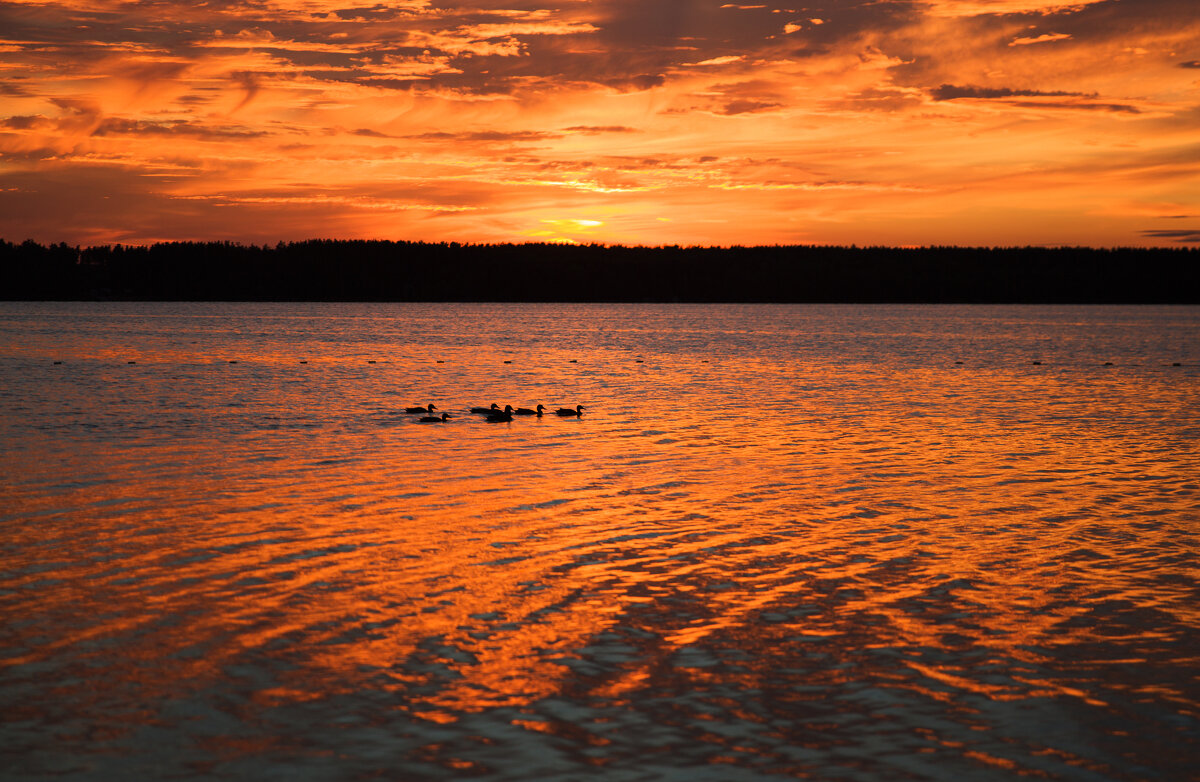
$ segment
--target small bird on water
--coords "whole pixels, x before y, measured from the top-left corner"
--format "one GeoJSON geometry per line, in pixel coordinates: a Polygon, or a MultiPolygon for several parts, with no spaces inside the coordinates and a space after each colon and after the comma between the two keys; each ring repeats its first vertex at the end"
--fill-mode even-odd
{"type": "Polygon", "coordinates": [[[490,414],[494,412],[499,411],[499,407],[496,403],[492,403],[490,407],[487,408],[483,407],[474,407],[470,408],[470,412],[474,414],[490,414]]]}
{"type": "Polygon", "coordinates": [[[411,414],[432,413],[437,408],[432,403],[425,407],[418,406],[414,407],[407,407],[405,410],[406,414],[411,414]]]}
{"type": "Polygon", "coordinates": [[[571,416],[580,417],[584,408],[582,405],[577,405],[575,409],[565,408],[560,408],[555,412],[559,416],[571,416]]]}
{"type": "Polygon", "coordinates": [[[538,404],[535,409],[523,408],[518,408],[512,412],[515,415],[534,415],[541,417],[544,411],[544,405],[538,404]]]}
{"type": "Polygon", "coordinates": [[[506,405],[503,411],[495,411],[487,416],[486,421],[491,422],[507,422],[513,420],[513,409],[511,405],[506,405]]]}
{"type": "Polygon", "coordinates": [[[426,423],[440,423],[449,419],[450,417],[448,413],[443,412],[440,417],[434,416],[427,416],[419,418],[419,422],[426,423]]]}

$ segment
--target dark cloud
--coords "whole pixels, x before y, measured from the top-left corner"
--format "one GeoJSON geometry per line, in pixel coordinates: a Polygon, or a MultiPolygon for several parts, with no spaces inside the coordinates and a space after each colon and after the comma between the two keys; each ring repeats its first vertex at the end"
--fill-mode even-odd
{"type": "Polygon", "coordinates": [[[599,83],[624,91],[632,91],[647,90],[661,86],[666,82],[665,75],[643,73],[630,76],[617,78],[601,78],[599,83]]]}
{"type": "Polygon", "coordinates": [[[1171,239],[1179,243],[1195,244],[1200,243],[1200,229],[1195,230],[1145,230],[1141,231],[1142,235],[1153,238],[1171,239]]]}
{"type": "Polygon", "coordinates": [[[236,84],[244,90],[244,95],[242,99],[233,110],[235,112],[249,104],[257,95],[261,88],[260,81],[260,75],[252,72],[243,71],[231,74],[230,77],[236,84]]]}
{"type": "Polygon", "coordinates": [[[269,134],[265,131],[253,131],[238,127],[200,125],[182,120],[166,122],[141,121],[116,118],[107,118],[102,121],[93,132],[94,136],[126,135],[157,136],[185,136],[197,138],[224,139],[243,139],[263,137],[269,134]]]}
{"type": "Polygon", "coordinates": [[[365,57],[355,52],[308,51],[299,49],[292,49],[282,46],[256,47],[256,50],[269,54],[278,61],[302,68],[349,68],[363,65],[365,57]]]}
{"type": "Polygon", "coordinates": [[[479,132],[452,133],[448,132],[433,132],[411,136],[409,138],[433,140],[482,141],[534,141],[557,138],[558,134],[539,131],[483,131],[479,132]]]}
{"type": "Polygon", "coordinates": [[[33,95],[24,85],[13,82],[0,82],[0,95],[11,97],[32,97],[33,95]]]}
{"type": "Polygon", "coordinates": [[[779,91],[779,84],[769,81],[752,79],[738,82],[713,84],[706,88],[706,93],[714,93],[722,95],[724,99],[719,107],[715,109],[716,113],[729,116],[767,111],[783,105],[779,91]]]}
{"type": "Polygon", "coordinates": [[[944,101],[964,98],[983,99],[995,99],[1017,97],[1074,97],[1095,98],[1095,94],[1090,95],[1077,92],[1033,90],[1029,89],[989,88],[967,85],[960,86],[949,84],[943,84],[928,91],[934,101],[944,101]]]}
{"type": "Polygon", "coordinates": [[[564,131],[569,132],[588,134],[623,133],[634,133],[641,132],[634,128],[625,126],[572,126],[563,129],[564,131]]]}
{"type": "Polygon", "coordinates": [[[20,116],[14,116],[6,118],[0,122],[0,126],[17,130],[25,130],[48,127],[54,125],[53,121],[48,118],[41,115],[24,115],[20,116]]]}
{"type": "Polygon", "coordinates": [[[101,111],[100,105],[96,101],[84,99],[62,98],[51,98],[51,103],[75,116],[92,116],[99,115],[101,111]]]}
{"type": "MultiPolygon", "coordinates": [[[[723,57],[740,56],[763,48],[767,39],[783,31],[782,15],[722,11],[713,0],[596,0],[555,14],[556,21],[590,25],[585,32],[549,35],[512,35],[520,41],[522,53],[520,57],[471,54],[456,56],[451,65],[462,74],[441,73],[428,77],[430,83],[454,89],[504,94],[513,90],[509,83],[518,80],[524,90],[568,84],[597,84],[623,92],[643,91],[664,85],[672,73],[688,64],[723,57]]],[[[545,7],[541,4],[528,4],[529,9],[545,7]]],[[[501,24],[494,16],[486,22],[501,24]]],[[[527,4],[515,3],[519,11],[527,4]]],[[[455,4],[439,3],[442,8],[455,4]]],[[[512,8],[508,2],[499,7],[512,8]]]]}
{"type": "Polygon", "coordinates": [[[1105,111],[1119,113],[1141,114],[1141,110],[1134,106],[1126,104],[1083,102],[1058,102],[1054,101],[1046,102],[1020,101],[1013,101],[1010,105],[1026,108],[1056,108],[1095,111],[1105,111]]]}
{"type": "Polygon", "coordinates": [[[372,71],[360,69],[346,70],[328,70],[315,69],[302,71],[304,77],[318,81],[352,83],[365,85],[380,86],[379,82],[384,80],[378,79],[372,71]]]}
{"type": "Polygon", "coordinates": [[[40,161],[51,160],[60,156],[60,151],[47,147],[39,147],[31,150],[15,151],[8,151],[0,152],[0,159],[10,164],[19,162],[28,163],[36,163],[40,161]]]}
{"type": "Polygon", "coordinates": [[[774,108],[778,108],[781,104],[773,102],[750,100],[734,100],[724,105],[718,112],[725,115],[735,115],[749,113],[755,113],[769,110],[774,108]]]}
{"type": "Polygon", "coordinates": [[[1193,60],[1180,63],[1178,67],[1189,69],[1200,69],[1200,60],[1193,60]]]}
{"type": "Polygon", "coordinates": [[[1134,105],[1106,102],[1096,102],[1098,94],[1063,91],[1047,91],[1027,89],[989,88],[967,85],[962,86],[947,84],[929,90],[930,97],[936,101],[947,101],[959,99],[974,99],[1003,100],[1011,105],[1024,108],[1054,108],[1138,114],[1142,111],[1134,105]],[[1081,100],[1063,101],[1027,101],[1010,99],[1027,97],[1048,98],[1076,98],[1081,100]]]}
{"type": "Polygon", "coordinates": [[[697,61],[725,55],[738,55],[768,46],[772,48],[786,41],[787,47],[800,52],[822,52],[834,43],[858,36],[864,32],[885,33],[912,23],[919,15],[923,4],[909,0],[882,2],[878,0],[835,0],[814,5],[806,3],[755,2],[742,5],[764,5],[761,9],[722,8],[726,3],[713,0],[606,0],[597,4],[601,17],[599,38],[612,47],[633,50],[654,46],[673,47],[683,44],[695,46],[701,56],[694,57],[677,50],[674,55],[678,62],[697,61]],[[800,33],[784,37],[784,25],[799,20],[805,29],[800,33]],[[822,18],[820,26],[810,22],[810,18],[822,18]],[[766,44],[771,38],[776,44],[766,44]]]}
{"type": "Polygon", "coordinates": [[[388,20],[407,15],[411,13],[401,9],[392,8],[384,4],[378,4],[370,8],[352,8],[335,10],[331,13],[338,18],[344,20],[379,21],[388,20]]]}
{"type": "Polygon", "coordinates": [[[405,79],[383,78],[364,78],[360,79],[347,80],[361,85],[375,88],[402,91],[410,91],[430,88],[431,86],[428,80],[411,78],[405,79]]]}
{"type": "MultiPolygon", "coordinates": [[[[610,0],[599,5],[601,32],[597,35],[612,47],[632,50],[656,47],[674,46],[684,39],[691,41],[711,41],[713,31],[724,30],[724,40],[731,42],[741,37],[747,27],[761,31],[761,24],[751,15],[725,12],[719,8],[719,4],[710,0],[610,0]]],[[[760,41],[762,35],[751,34],[760,41]]]]}
{"type": "Polygon", "coordinates": [[[509,162],[519,162],[531,165],[535,165],[538,170],[543,171],[570,171],[595,168],[597,164],[593,161],[576,161],[572,160],[552,161],[541,162],[538,158],[529,157],[519,161],[511,158],[509,162]]]}

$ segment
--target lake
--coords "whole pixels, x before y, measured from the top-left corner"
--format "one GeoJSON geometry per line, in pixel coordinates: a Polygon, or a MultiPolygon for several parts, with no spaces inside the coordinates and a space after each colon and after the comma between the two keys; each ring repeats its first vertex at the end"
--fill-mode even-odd
{"type": "Polygon", "coordinates": [[[676,305],[0,303],[0,770],[3,779],[141,779],[832,780],[1184,780],[1200,764],[1200,307],[676,305]],[[581,417],[531,416],[491,424],[467,408],[491,405],[585,407],[581,417]],[[403,408],[431,403],[450,420],[423,424],[403,408]]]}

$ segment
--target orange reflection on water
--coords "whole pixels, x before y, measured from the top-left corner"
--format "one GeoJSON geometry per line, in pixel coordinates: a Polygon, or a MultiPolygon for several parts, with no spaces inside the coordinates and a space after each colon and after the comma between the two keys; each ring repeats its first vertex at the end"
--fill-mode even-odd
{"type": "MultiPolygon", "coordinates": [[[[1195,447],[1109,418],[1150,398],[1159,409],[1184,409],[1192,388],[1141,375],[1089,388],[1076,377],[992,366],[970,375],[796,363],[773,355],[727,356],[718,366],[654,355],[640,365],[610,348],[516,356],[509,370],[495,354],[444,350],[374,365],[324,356],[304,367],[269,349],[233,368],[184,364],[104,366],[82,393],[67,385],[44,391],[55,429],[0,465],[24,480],[3,489],[12,528],[5,545],[3,670],[10,683],[54,673],[53,700],[21,703],[13,714],[35,722],[71,721],[56,704],[112,726],[87,741],[117,743],[148,724],[191,725],[168,704],[201,702],[251,733],[216,727],[198,743],[219,756],[246,757],[283,743],[244,726],[291,724],[319,749],[340,720],[403,726],[410,759],[456,770],[498,768],[490,749],[527,734],[560,740],[600,765],[656,747],[687,747],[694,764],[732,762],[799,772],[795,747],[827,752],[867,735],[913,757],[924,752],[1033,774],[1044,757],[1069,768],[1105,766],[1070,735],[1021,727],[1025,709],[1066,725],[1095,719],[1109,736],[1137,703],[1156,703],[1173,718],[1197,714],[1193,654],[1180,652],[1198,620],[1188,553],[1195,447]],[[549,417],[488,425],[465,407],[508,402],[587,405],[582,420],[549,417]],[[398,410],[431,399],[455,418],[424,426],[398,410]],[[435,728],[490,740],[447,748],[435,728]]],[[[1137,738],[1114,737],[1124,751],[1136,752],[1137,738]]]]}

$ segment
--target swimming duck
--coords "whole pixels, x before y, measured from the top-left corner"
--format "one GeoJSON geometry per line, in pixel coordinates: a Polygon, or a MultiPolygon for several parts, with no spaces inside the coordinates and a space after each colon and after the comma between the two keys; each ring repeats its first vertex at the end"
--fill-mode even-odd
{"type": "Polygon", "coordinates": [[[523,408],[518,408],[512,412],[515,415],[534,415],[541,417],[544,411],[544,405],[538,404],[535,409],[523,408]]]}
{"type": "Polygon", "coordinates": [[[432,403],[425,407],[407,407],[405,410],[406,414],[411,414],[432,413],[437,408],[432,403]]]}
{"type": "Polygon", "coordinates": [[[450,417],[448,413],[443,412],[440,417],[434,416],[428,416],[422,417],[418,420],[423,423],[440,423],[449,419],[450,417]]]}
{"type": "Polygon", "coordinates": [[[513,420],[513,409],[511,405],[506,405],[503,411],[495,411],[488,415],[486,419],[489,422],[507,422],[513,420]]]}
{"type": "Polygon", "coordinates": [[[490,407],[486,408],[482,407],[474,407],[470,408],[470,412],[476,414],[490,414],[494,412],[499,411],[499,407],[496,403],[492,403],[490,407]]]}
{"type": "Polygon", "coordinates": [[[559,416],[580,416],[584,408],[582,405],[577,405],[575,409],[563,408],[556,410],[556,414],[559,416]]]}

